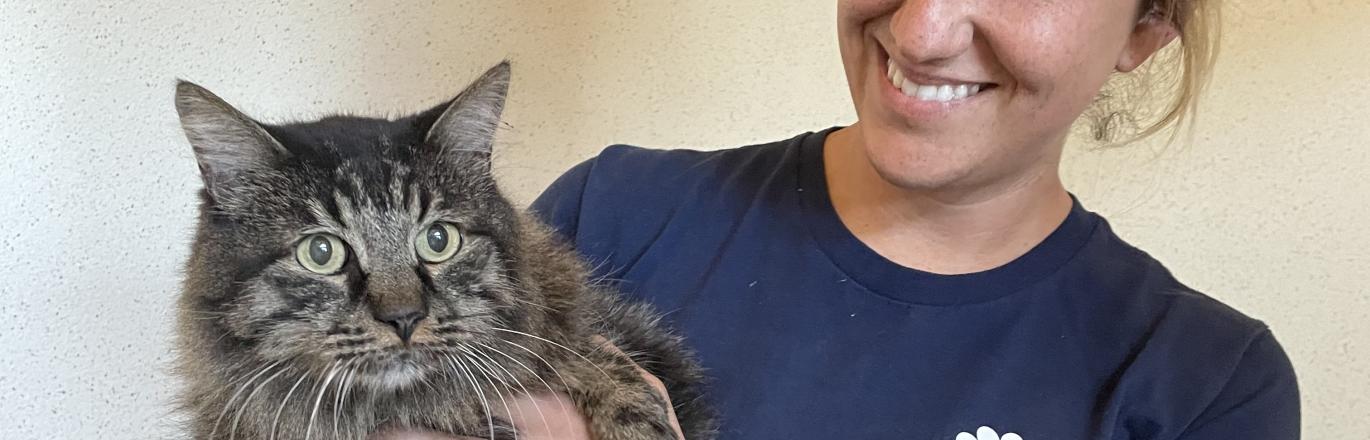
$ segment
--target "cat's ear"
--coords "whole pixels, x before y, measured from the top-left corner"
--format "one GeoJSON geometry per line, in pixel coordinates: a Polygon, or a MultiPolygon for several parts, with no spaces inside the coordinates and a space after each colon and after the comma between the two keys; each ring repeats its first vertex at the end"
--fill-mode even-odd
{"type": "Polygon", "coordinates": [[[247,172],[275,169],[290,153],[260,125],[206,89],[195,84],[182,80],[177,83],[175,103],[182,127],[193,148],[207,191],[216,196],[230,192],[232,184],[247,172]]]}
{"type": "Polygon", "coordinates": [[[490,153],[496,132],[504,106],[510,82],[510,62],[504,61],[491,68],[469,86],[448,104],[432,125],[425,138],[425,143],[438,148],[445,154],[460,152],[490,153]]]}

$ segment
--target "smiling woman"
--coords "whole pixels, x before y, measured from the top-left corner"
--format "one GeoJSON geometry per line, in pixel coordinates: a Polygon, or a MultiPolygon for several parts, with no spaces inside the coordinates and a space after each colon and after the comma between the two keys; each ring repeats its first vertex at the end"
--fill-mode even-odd
{"type": "Polygon", "coordinates": [[[859,122],[854,127],[861,137],[859,154],[886,180],[905,186],[938,187],[997,192],[1028,179],[1027,175],[1051,174],[1071,125],[1079,118],[1114,72],[1131,72],[1177,35],[1175,24],[1153,8],[1138,8],[1136,0],[1033,2],[894,2],[886,0],[850,0],[841,3],[839,14],[839,41],[859,122]],[[966,87],[981,90],[972,96],[953,93],[966,87]]]}
{"type": "Polygon", "coordinates": [[[1135,71],[1177,38],[1182,46],[1177,97],[1157,119],[1136,125],[1144,135],[1180,122],[1194,107],[1214,52],[1216,5],[1195,1],[838,0],[838,43],[857,122],[766,144],[709,152],[659,151],[616,145],[567,172],[534,203],[534,208],[602,269],[597,275],[625,286],[671,314],[718,383],[712,395],[721,409],[723,438],[1134,439],[1295,439],[1299,429],[1298,392],[1290,362],[1266,326],[1181,283],[1152,257],[1120,239],[1102,217],[1086,209],[1064,188],[1059,169],[1066,138],[1112,78],[1135,71]]]}

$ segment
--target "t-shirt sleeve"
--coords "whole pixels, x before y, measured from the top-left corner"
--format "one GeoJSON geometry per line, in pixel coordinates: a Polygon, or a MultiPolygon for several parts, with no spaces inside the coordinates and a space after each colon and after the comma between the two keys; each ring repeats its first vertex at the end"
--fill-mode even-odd
{"type": "Polygon", "coordinates": [[[564,239],[574,246],[579,226],[582,202],[588,180],[596,160],[592,158],[575,166],[556,179],[529,207],[530,212],[539,220],[550,226],[564,239]]]}
{"type": "Polygon", "coordinates": [[[1300,415],[1298,387],[1292,366],[1285,352],[1267,329],[1250,344],[1227,383],[1215,399],[1179,438],[1185,440],[1234,439],[1253,440],[1294,440],[1300,438],[1300,415]]]}

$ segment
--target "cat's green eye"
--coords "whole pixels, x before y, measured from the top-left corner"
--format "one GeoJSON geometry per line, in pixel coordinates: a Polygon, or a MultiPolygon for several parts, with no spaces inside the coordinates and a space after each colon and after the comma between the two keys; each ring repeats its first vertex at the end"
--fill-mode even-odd
{"type": "Polygon", "coordinates": [[[334,274],[340,271],[347,259],[346,248],[340,238],[330,234],[319,233],[310,235],[301,240],[297,247],[295,255],[298,262],[307,269],[315,273],[327,275],[334,274]]]}
{"type": "Polygon", "coordinates": [[[459,251],[463,244],[463,237],[455,225],[444,222],[435,222],[425,229],[424,233],[416,238],[415,246],[418,256],[423,260],[430,263],[440,263],[448,260],[459,251]]]}

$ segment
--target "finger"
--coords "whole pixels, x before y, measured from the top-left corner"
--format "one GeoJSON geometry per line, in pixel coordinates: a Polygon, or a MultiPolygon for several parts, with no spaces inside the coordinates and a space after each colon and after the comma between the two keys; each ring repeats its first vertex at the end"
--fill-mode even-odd
{"type": "Polygon", "coordinates": [[[574,412],[575,407],[568,397],[559,393],[538,393],[533,395],[526,395],[515,398],[511,403],[514,408],[515,415],[511,421],[519,435],[519,440],[588,440],[592,439],[587,422],[578,412],[574,412]]]}

